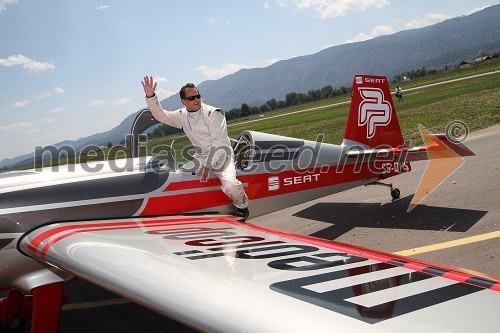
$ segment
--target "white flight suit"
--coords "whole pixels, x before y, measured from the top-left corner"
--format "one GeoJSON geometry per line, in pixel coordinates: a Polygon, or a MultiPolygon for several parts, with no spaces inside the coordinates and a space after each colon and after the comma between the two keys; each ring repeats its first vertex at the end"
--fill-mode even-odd
{"type": "Polygon", "coordinates": [[[190,140],[196,151],[193,159],[181,167],[185,171],[191,171],[198,172],[202,166],[206,166],[220,179],[222,186],[222,191],[233,201],[233,205],[239,209],[243,209],[248,207],[249,202],[241,183],[236,177],[236,172],[234,164],[234,153],[227,132],[226,120],[222,109],[218,109],[203,103],[198,111],[190,112],[185,108],[180,109],[173,111],[167,111],[162,108],[156,95],[152,97],[146,97],[146,102],[148,107],[155,119],[170,126],[182,129],[190,140]]]}

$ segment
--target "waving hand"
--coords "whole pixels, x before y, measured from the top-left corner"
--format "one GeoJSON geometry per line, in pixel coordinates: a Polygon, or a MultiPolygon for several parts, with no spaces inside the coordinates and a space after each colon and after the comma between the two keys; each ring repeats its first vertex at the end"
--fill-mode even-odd
{"type": "Polygon", "coordinates": [[[152,76],[145,76],[143,81],[141,82],[145,93],[147,98],[152,97],[155,95],[155,91],[157,84],[157,82],[154,82],[152,76]]]}

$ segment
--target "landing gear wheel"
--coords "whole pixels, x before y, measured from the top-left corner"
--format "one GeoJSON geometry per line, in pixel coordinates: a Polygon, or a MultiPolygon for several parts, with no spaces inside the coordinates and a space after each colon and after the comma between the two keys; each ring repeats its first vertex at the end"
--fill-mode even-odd
{"type": "Polygon", "coordinates": [[[392,188],[391,191],[391,195],[393,199],[397,199],[400,198],[400,194],[401,194],[399,189],[397,188],[392,188]]]}
{"type": "Polygon", "coordinates": [[[379,181],[376,181],[376,182],[368,184],[369,185],[380,185],[388,187],[390,187],[390,192],[393,199],[394,200],[400,198],[400,191],[398,188],[394,188],[392,184],[383,183],[379,181]]]}

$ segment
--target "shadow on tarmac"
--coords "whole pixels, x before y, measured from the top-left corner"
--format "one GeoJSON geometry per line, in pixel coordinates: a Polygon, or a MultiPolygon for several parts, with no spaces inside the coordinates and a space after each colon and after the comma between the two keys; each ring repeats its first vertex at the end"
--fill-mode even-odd
{"type": "Polygon", "coordinates": [[[488,212],[486,211],[428,206],[420,204],[408,213],[407,209],[413,196],[409,196],[385,204],[375,203],[319,203],[309,207],[295,214],[293,216],[329,223],[333,225],[310,235],[312,236],[327,239],[335,239],[357,227],[417,230],[424,230],[460,232],[466,232],[473,226],[488,212]]]}

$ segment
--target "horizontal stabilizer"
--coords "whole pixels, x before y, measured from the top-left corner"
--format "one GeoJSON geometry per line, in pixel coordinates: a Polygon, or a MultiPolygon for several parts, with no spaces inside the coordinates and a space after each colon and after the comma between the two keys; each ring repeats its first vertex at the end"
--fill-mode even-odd
{"type": "Polygon", "coordinates": [[[360,162],[365,162],[379,160],[404,161],[409,162],[423,160],[430,160],[429,152],[433,153],[432,159],[449,158],[460,156],[463,157],[472,156],[476,155],[467,147],[464,144],[451,141],[445,134],[428,134],[428,139],[426,139],[426,146],[392,148],[390,148],[349,150],[346,154],[348,158],[355,159],[360,162]]]}

